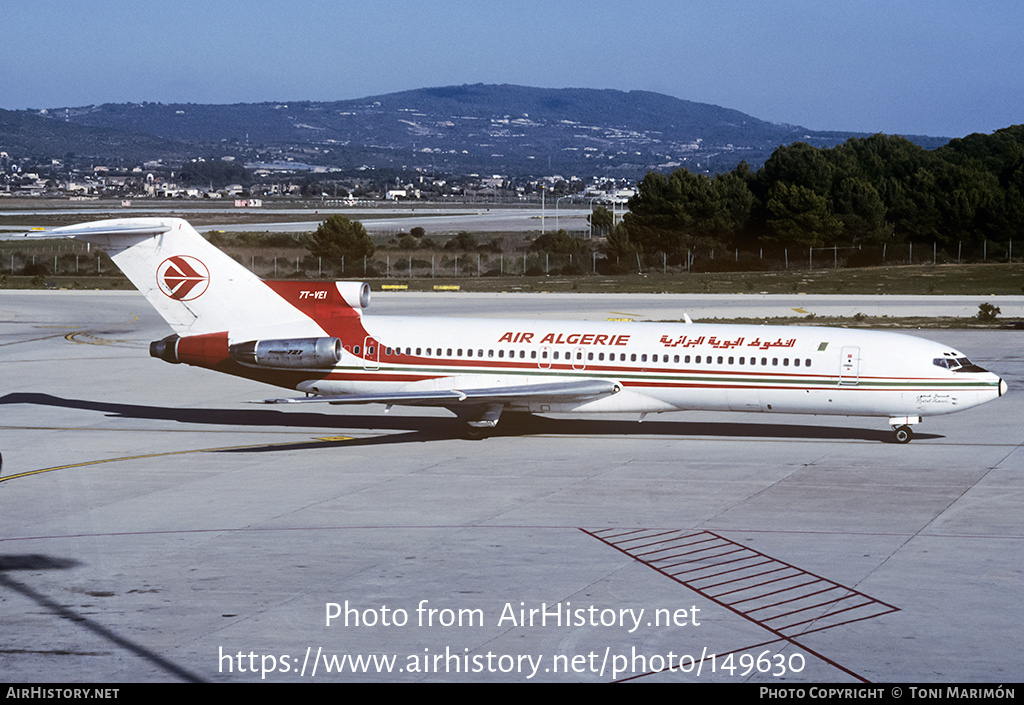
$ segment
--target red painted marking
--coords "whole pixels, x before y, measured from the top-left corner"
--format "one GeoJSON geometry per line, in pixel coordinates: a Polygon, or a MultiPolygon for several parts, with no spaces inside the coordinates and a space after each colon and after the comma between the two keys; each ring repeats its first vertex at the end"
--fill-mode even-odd
{"type": "Polygon", "coordinates": [[[177,255],[166,259],[157,267],[156,278],[158,286],[163,293],[174,300],[185,301],[194,300],[203,294],[208,289],[211,279],[209,270],[204,263],[197,258],[189,255],[177,255]]]}
{"type": "Polygon", "coordinates": [[[183,337],[178,340],[176,349],[178,359],[183,363],[204,367],[213,367],[228,360],[229,356],[228,335],[227,331],[200,335],[183,337]]]}
{"type": "Polygon", "coordinates": [[[580,530],[626,554],[669,578],[769,631],[781,639],[788,641],[861,681],[866,679],[796,640],[803,635],[877,617],[900,609],[865,594],[789,564],[710,532],[624,530],[620,529],[580,530]],[[839,590],[839,597],[773,614],[773,609],[839,590]],[[750,596],[752,591],[789,580],[797,580],[801,582],[750,596]],[[750,582],[756,578],[781,572],[786,576],[750,582]],[[758,604],[771,594],[781,598],[770,604],[758,604]],[[673,573],[667,572],[669,568],[685,564],[692,567],[673,573]],[[687,555],[696,556],[670,565],[665,563],[687,555]],[[713,583],[706,582],[726,575],[733,577],[713,583]],[[721,568],[746,561],[754,561],[738,567],[721,568]],[[812,623],[818,626],[802,630],[798,628],[812,623]],[[711,592],[718,587],[732,587],[728,590],[711,592]],[[718,554],[707,553],[717,548],[722,550],[718,554]],[[789,623],[778,625],[783,618],[789,619],[789,623]],[[842,606],[838,609],[826,611],[830,606],[842,606]],[[675,550],[674,554],[654,557],[675,550]],[[800,615],[807,618],[791,621],[800,615]],[[698,547],[709,542],[712,546],[698,547]],[[663,548],[650,550],[660,544],[663,548]]]}

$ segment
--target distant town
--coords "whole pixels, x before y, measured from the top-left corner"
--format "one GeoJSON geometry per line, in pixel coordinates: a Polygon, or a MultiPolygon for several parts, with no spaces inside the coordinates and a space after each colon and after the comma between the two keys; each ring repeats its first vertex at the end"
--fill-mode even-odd
{"type": "Polygon", "coordinates": [[[383,201],[401,201],[531,203],[547,198],[571,197],[606,204],[625,204],[636,192],[636,184],[628,179],[555,175],[528,179],[496,175],[440,175],[420,173],[391,177],[375,173],[351,175],[340,169],[289,162],[236,164],[234,157],[224,157],[214,162],[200,158],[177,163],[154,160],[132,165],[78,165],[58,159],[39,160],[0,152],[0,198],[58,198],[82,201],[106,199],[175,199],[233,201],[240,206],[261,206],[263,199],[297,199],[322,201],[331,205],[360,205],[383,201]],[[237,182],[218,183],[216,177],[228,173],[241,177],[237,182]]]}

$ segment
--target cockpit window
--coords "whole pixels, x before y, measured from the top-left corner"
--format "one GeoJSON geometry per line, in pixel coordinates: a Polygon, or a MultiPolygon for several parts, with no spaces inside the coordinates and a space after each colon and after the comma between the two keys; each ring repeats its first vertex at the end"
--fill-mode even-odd
{"type": "Polygon", "coordinates": [[[933,364],[939,367],[943,367],[955,372],[986,372],[986,370],[974,364],[967,357],[945,357],[943,358],[937,358],[933,359],[933,364]]]}

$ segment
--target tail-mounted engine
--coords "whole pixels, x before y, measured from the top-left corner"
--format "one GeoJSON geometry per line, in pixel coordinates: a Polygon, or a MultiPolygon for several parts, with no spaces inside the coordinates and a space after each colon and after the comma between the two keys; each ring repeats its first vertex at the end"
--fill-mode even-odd
{"type": "Polygon", "coordinates": [[[150,344],[150,355],[174,364],[183,363],[208,367],[230,360],[249,366],[282,369],[315,368],[320,369],[334,367],[342,358],[342,343],[338,337],[256,340],[229,345],[227,332],[204,335],[183,337],[172,335],[150,344]]]}
{"type": "Polygon", "coordinates": [[[205,367],[213,367],[227,360],[229,356],[228,339],[227,332],[214,333],[182,337],[176,334],[171,335],[150,344],[150,355],[164,360],[172,364],[185,363],[205,367]]]}
{"type": "Polygon", "coordinates": [[[230,345],[228,357],[240,363],[253,366],[273,368],[325,368],[334,367],[342,358],[342,341],[335,337],[269,340],[256,340],[230,345]]]}

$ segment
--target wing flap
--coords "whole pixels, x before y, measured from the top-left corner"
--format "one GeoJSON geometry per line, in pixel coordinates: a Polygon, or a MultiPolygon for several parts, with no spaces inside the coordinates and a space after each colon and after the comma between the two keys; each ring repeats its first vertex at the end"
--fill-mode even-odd
{"type": "Polygon", "coordinates": [[[536,400],[559,403],[590,400],[616,393],[621,389],[617,383],[606,380],[581,380],[577,381],[508,386],[430,391],[402,391],[370,394],[326,395],[296,398],[265,399],[263,403],[273,404],[282,403],[326,403],[335,405],[381,403],[392,405],[433,406],[451,407],[460,405],[499,404],[536,400]]]}

